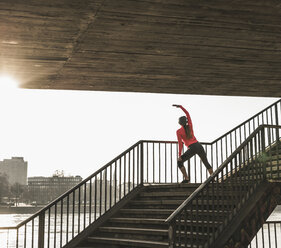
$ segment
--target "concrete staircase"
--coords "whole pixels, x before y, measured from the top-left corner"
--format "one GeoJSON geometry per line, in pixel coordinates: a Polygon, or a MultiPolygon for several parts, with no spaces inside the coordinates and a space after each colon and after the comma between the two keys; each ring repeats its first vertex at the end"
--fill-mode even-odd
{"type": "MultiPolygon", "coordinates": [[[[200,184],[167,184],[165,185],[148,185],[144,187],[143,191],[103,225],[95,231],[82,243],[78,247],[114,248],[125,247],[131,248],[135,247],[164,248],[168,248],[168,226],[165,222],[166,219],[200,184]]],[[[196,227],[196,237],[189,237],[197,240],[198,245],[203,246],[206,239],[206,231],[208,227],[214,233],[219,225],[220,225],[225,217],[219,209],[212,209],[211,202],[220,202],[221,208],[227,209],[230,197],[235,191],[235,185],[229,185],[229,189],[225,187],[221,195],[213,195],[212,199],[208,206],[206,198],[198,199],[197,204],[187,211],[189,216],[196,215],[201,220],[194,224],[193,222],[193,228],[196,227]],[[211,225],[206,225],[207,220],[211,225]],[[221,198],[223,194],[224,199],[221,198]]],[[[192,218],[186,222],[192,222],[192,218]]],[[[248,191],[245,189],[244,194],[248,191]]],[[[188,228],[186,231],[189,232],[188,228]]]]}
{"type": "Polygon", "coordinates": [[[115,215],[107,221],[104,225],[100,227],[87,238],[79,247],[115,248],[120,247],[139,247],[164,248],[168,247],[168,226],[165,222],[166,219],[200,184],[164,184],[162,185],[146,185],[141,193],[131,201],[115,215]]]}

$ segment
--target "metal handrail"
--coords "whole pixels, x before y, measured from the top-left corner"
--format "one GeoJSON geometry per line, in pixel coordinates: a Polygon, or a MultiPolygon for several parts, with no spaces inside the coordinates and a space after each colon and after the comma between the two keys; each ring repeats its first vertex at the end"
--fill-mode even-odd
{"type": "Polygon", "coordinates": [[[255,235],[248,246],[248,248],[255,247],[255,248],[262,247],[280,247],[281,244],[279,236],[279,231],[277,231],[277,225],[279,226],[278,230],[281,226],[281,221],[269,221],[267,220],[262,226],[258,232],[255,235]],[[265,229],[267,229],[267,237],[265,237],[265,229]]]}
{"type": "Polygon", "coordinates": [[[281,126],[271,125],[261,125],[232,153],[223,163],[211,176],[195,190],[179,207],[164,221],[170,224],[182,211],[190,202],[194,200],[199,193],[215,178],[220,174],[225,167],[238,153],[248,142],[250,140],[255,136],[258,132],[266,127],[273,128],[281,128],[281,126]]]}
{"type": "Polygon", "coordinates": [[[274,106],[277,106],[278,103],[281,103],[281,99],[278,100],[267,107],[251,117],[245,121],[235,127],[229,131],[222,135],[218,138],[212,142],[210,143],[213,144],[220,140],[224,137],[243,126],[247,123],[248,123],[254,119],[274,106]]]}
{"type": "MultiPolygon", "coordinates": [[[[265,128],[279,130],[281,126],[277,125],[261,125],[228,157],[218,169],[185,200],[165,221],[169,226],[172,234],[169,235],[170,239],[170,247],[174,247],[175,241],[175,226],[176,220],[183,218],[184,217],[179,215],[184,214],[185,218],[184,223],[186,220],[186,209],[192,208],[192,202],[197,202],[198,198],[204,195],[203,193],[206,188],[208,193],[208,186],[211,186],[214,191],[214,183],[219,184],[220,180],[225,180],[223,175],[226,170],[228,176],[228,167],[231,162],[231,169],[233,159],[237,159],[238,155],[241,156],[241,152],[244,153],[249,147],[251,143],[255,139],[260,139],[261,144],[260,145],[262,150],[256,151],[255,157],[262,152],[266,151],[265,132],[265,128]],[[257,137],[260,132],[261,136],[257,137]],[[219,177],[220,173],[221,175],[220,179],[219,177]]],[[[279,132],[276,132],[276,141],[274,138],[274,134],[271,138],[271,134],[269,131],[268,138],[268,143],[269,149],[275,142],[279,142],[280,140],[279,132]]],[[[251,155],[247,155],[247,158],[243,157],[244,165],[248,158],[248,160],[253,158],[253,150],[251,150],[251,155]]],[[[266,177],[264,164],[263,168],[260,172],[264,181],[266,177]]],[[[236,173],[241,167],[241,157],[239,158],[240,163],[239,168],[235,167],[236,173]]],[[[240,198],[239,205],[240,209],[242,203],[240,198]]],[[[227,221],[230,218],[234,218],[228,215],[227,221]]],[[[193,218],[192,218],[194,222],[198,221],[193,218]]],[[[237,205],[237,202],[231,203],[237,205]]],[[[277,147],[277,153],[278,151],[278,145],[277,147]]],[[[247,183],[243,185],[249,185],[247,183]]],[[[248,179],[249,181],[249,174],[248,179]]],[[[231,200],[234,201],[234,199],[231,200]]]]}
{"type": "Polygon", "coordinates": [[[105,165],[95,172],[82,181],[72,188],[64,193],[60,196],[47,205],[31,216],[17,225],[16,228],[19,228],[31,220],[37,217],[43,212],[44,212],[66,197],[67,196],[72,193],[77,189],[99,174],[109,166],[126,154],[129,151],[138,146],[141,142],[142,141],[139,141],[133,145],[129,148],[113,159],[105,165]]]}

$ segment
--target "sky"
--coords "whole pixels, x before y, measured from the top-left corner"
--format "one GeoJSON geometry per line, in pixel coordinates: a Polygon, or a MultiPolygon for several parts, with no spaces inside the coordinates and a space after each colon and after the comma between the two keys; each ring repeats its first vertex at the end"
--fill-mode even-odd
{"type": "Polygon", "coordinates": [[[28,176],[52,176],[56,170],[63,170],[66,176],[74,176],[79,175],[85,178],[110,161],[139,140],[176,140],[176,131],[179,127],[178,118],[184,114],[181,110],[172,106],[172,104],[182,104],[189,112],[193,121],[195,137],[202,142],[210,142],[279,99],[276,98],[238,97],[161,94],[131,93],[85,91],[47,90],[33,90],[2,87],[0,83],[0,160],[16,157],[23,157],[28,163],[28,176]]]}

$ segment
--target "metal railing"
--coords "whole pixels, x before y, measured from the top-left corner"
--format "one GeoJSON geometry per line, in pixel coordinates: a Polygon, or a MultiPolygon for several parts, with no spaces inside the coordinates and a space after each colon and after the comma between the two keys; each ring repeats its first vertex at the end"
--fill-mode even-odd
{"type": "MultiPolygon", "coordinates": [[[[188,242],[193,247],[202,247],[198,245],[198,235],[204,227],[207,235],[202,238],[203,242],[207,243],[208,247],[213,244],[219,233],[224,229],[237,213],[244,205],[247,199],[253,194],[255,189],[264,181],[266,180],[271,170],[267,171],[266,165],[271,166],[273,161],[272,154],[278,156],[281,154],[279,145],[275,145],[280,141],[279,130],[281,126],[263,125],[255,130],[222,164],[213,175],[212,175],[192,193],[166,221],[169,225],[169,247],[180,247],[188,242]],[[212,213],[203,224],[199,212],[204,210],[212,213]]],[[[276,164],[278,175],[281,166],[278,159],[276,164]]]]}
{"type": "Polygon", "coordinates": [[[101,216],[130,192],[143,183],[143,163],[141,154],[143,145],[142,141],[137,143],[90,176],[39,211],[15,227],[4,227],[0,228],[0,247],[24,247],[37,247],[41,248],[46,247],[62,247],[87,227],[101,216]]]}
{"type": "MultiPolygon", "coordinates": [[[[40,248],[47,247],[62,247],[96,220],[125,196],[137,187],[141,186],[145,183],[179,183],[183,178],[177,167],[177,161],[178,147],[177,142],[163,141],[139,141],[99,170],[84,180],[72,189],[68,191],[26,220],[22,222],[15,227],[4,227],[0,228],[0,242],[4,242],[1,247],[29,247],[36,247],[40,248]]],[[[281,99],[230,131],[220,137],[211,143],[201,143],[204,147],[210,162],[213,166],[215,171],[249,135],[255,129],[262,124],[278,125],[278,121],[281,111],[281,99]]],[[[188,171],[192,183],[203,183],[208,177],[208,173],[198,156],[195,156],[187,162],[188,171]]]]}
{"type": "MultiPolygon", "coordinates": [[[[214,170],[216,170],[242,143],[254,130],[261,125],[279,125],[279,121],[281,112],[281,99],[266,108],[218,138],[212,142],[205,142],[201,143],[206,151],[208,159],[214,170]]],[[[161,141],[143,141],[144,145],[144,170],[145,182],[168,182],[172,183],[181,181],[183,179],[181,174],[177,168],[176,162],[178,151],[178,147],[177,142],[161,141]]],[[[189,175],[190,175],[191,183],[202,183],[208,178],[209,174],[198,156],[194,156],[186,163],[189,175]]]]}
{"type": "Polygon", "coordinates": [[[263,225],[261,229],[260,229],[252,240],[248,248],[277,248],[281,247],[281,221],[266,221],[263,225]]]}

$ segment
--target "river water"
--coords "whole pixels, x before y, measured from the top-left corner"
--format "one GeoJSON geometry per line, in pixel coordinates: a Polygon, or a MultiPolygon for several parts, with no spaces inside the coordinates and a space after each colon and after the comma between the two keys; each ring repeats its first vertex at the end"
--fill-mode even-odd
{"type": "MultiPolygon", "coordinates": [[[[252,242],[249,248],[258,248],[281,247],[281,224],[272,225],[269,226],[265,225],[259,232],[257,236],[252,242]]],[[[14,226],[18,224],[33,214],[0,214],[0,227],[14,226]]],[[[16,232],[12,230],[9,231],[5,230],[0,230],[0,248],[12,248],[16,247],[15,242],[16,238],[16,232]]],[[[62,227],[59,219],[56,228],[57,237],[51,236],[50,247],[54,247],[54,242],[56,242],[58,248],[61,242],[59,233],[61,227],[66,230],[66,219],[64,219],[62,227]]],[[[281,204],[273,212],[267,221],[281,221],[281,204]]],[[[62,236],[62,243],[65,243],[67,238],[70,240],[72,236],[72,230],[68,230],[69,235],[68,238],[65,231],[62,236]]],[[[36,220],[34,223],[34,233],[38,232],[38,224],[36,220]]],[[[26,247],[31,247],[31,240],[26,240],[26,247]]],[[[27,228],[27,233],[32,230],[31,223],[27,228]]],[[[50,233],[54,234],[55,232],[54,228],[50,227],[50,233]]],[[[86,223],[88,224],[89,216],[85,216],[86,223]]],[[[23,237],[24,229],[19,234],[20,237],[23,237]]],[[[20,242],[19,248],[24,246],[24,242],[20,242]]],[[[77,232],[77,224],[74,233],[74,237],[77,232]]],[[[36,242],[34,242],[34,247],[36,248],[37,246],[36,242]]],[[[47,248],[47,241],[45,240],[46,246],[47,248]]],[[[71,227],[71,219],[69,224],[71,227]]],[[[83,222],[81,222],[81,226],[83,226],[83,222]]],[[[74,216],[77,218],[79,216],[74,216]]]]}

